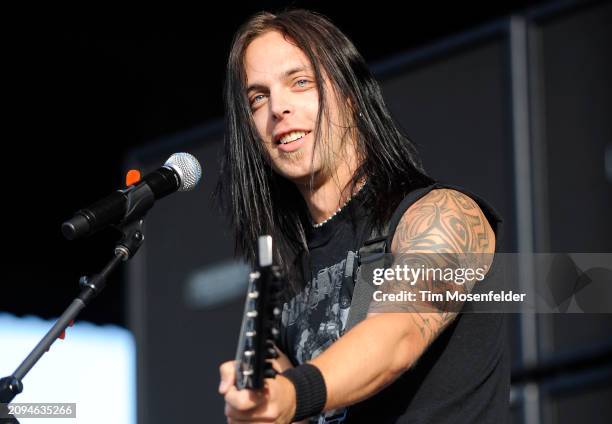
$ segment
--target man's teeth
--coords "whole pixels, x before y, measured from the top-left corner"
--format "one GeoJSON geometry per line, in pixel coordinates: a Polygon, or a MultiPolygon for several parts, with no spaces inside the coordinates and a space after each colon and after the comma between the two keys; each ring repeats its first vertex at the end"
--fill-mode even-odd
{"type": "Polygon", "coordinates": [[[299,131],[296,131],[289,133],[284,136],[280,139],[280,143],[282,144],[286,144],[297,140],[301,138],[307,134],[307,132],[299,131]]]}

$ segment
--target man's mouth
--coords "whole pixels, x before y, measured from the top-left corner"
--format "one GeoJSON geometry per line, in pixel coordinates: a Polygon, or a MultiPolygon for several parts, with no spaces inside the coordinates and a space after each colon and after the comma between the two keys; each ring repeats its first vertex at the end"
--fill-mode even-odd
{"type": "Polygon", "coordinates": [[[282,144],[284,145],[289,144],[298,140],[310,133],[310,131],[305,132],[303,131],[293,131],[283,136],[278,142],[278,144],[282,144]]]}

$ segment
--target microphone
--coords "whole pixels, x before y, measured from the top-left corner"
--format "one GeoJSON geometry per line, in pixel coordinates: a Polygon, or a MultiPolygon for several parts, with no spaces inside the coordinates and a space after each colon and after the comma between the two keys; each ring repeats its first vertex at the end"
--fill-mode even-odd
{"type": "Polygon", "coordinates": [[[72,240],[91,234],[108,226],[119,224],[141,218],[153,205],[155,201],[164,197],[176,191],[190,191],[199,183],[202,173],[200,164],[194,156],[188,153],[175,153],[169,157],[163,166],[147,175],[137,183],[123,190],[119,190],[86,208],[77,211],[71,219],[63,223],[61,229],[63,234],[67,239],[72,240]]]}

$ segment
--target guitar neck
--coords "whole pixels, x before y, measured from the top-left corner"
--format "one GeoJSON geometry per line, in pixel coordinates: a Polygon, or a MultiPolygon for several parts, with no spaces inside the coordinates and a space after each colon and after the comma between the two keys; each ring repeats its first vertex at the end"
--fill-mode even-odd
{"type": "Polygon", "coordinates": [[[273,378],[276,373],[268,360],[278,357],[273,343],[278,340],[279,332],[277,326],[280,315],[280,309],[278,305],[278,295],[280,280],[280,273],[278,267],[272,264],[272,241],[270,236],[261,236],[258,241],[258,265],[254,271],[249,274],[249,281],[240,333],[236,355],[236,388],[241,389],[246,388],[256,390],[263,388],[264,384],[264,378],[273,378]]]}

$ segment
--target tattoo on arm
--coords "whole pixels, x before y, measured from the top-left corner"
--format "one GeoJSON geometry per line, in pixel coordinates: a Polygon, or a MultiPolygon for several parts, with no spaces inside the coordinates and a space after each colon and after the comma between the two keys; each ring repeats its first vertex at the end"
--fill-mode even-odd
{"type": "MultiPolygon", "coordinates": [[[[406,211],[396,230],[393,240],[394,267],[398,265],[412,268],[447,269],[488,267],[491,263],[495,245],[495,236],[486,218],[474,200],[462,193],[447,188],[432,191],[418,201],[406,211]]],[[[456,316],[462,305],[455,301],[440,300],[448,288],[449,282],[442,281],[434,275],[417,281],[412,287],[403,282],[395,287],[414,291],[418,301],[410,303],[408,307],[412,319],[426,345],[430,344],[437,336],[456,316]],[[434,300],[429,299],[421,300],[420,290],[443,294],[434,300]]],[[[462,284],[451,283],[452,289],[466,293],[472,290],[476,280],[472,279],[462,284]]]]}

